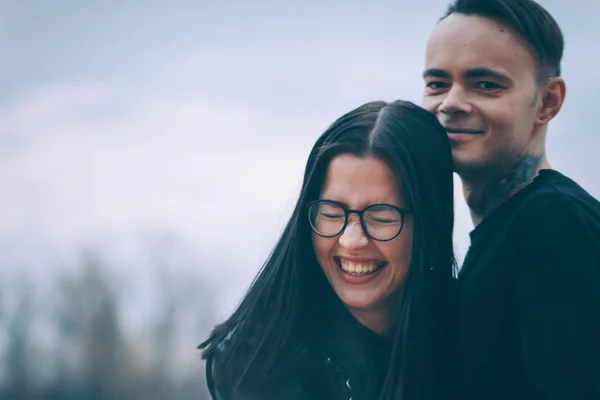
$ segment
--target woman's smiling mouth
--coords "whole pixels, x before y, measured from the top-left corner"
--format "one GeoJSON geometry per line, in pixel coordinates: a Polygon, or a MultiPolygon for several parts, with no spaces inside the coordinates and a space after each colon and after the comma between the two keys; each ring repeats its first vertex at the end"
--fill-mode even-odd
{"type": "Polygon", "coordinates": [[[367,260],[355,261],[340,257],[335,256],[334,259],[339,268],[345,273],[355,276],[364,276],[369,275],[376,272],[387,265],[386,261],[372,260],[367,260]]]}

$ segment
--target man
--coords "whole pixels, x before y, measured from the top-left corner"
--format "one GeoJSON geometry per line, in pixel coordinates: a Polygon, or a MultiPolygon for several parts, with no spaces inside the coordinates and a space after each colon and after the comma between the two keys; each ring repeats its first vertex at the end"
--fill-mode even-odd
{"type": "Polygon", "coordinates": [[[573,181],[551,168],[545,150],[547,126],[560,110],[566,94],[565,82],[560,78],[560,66],[563,50],[563,36],[555,20],[544,8],[530,0],[455,0],[431,35],[427,46],[423,106],[435,114],[446,128],[451,142],[456,171],[462,180],[464,192],[475,226],[471,234],[471,244],[458,278],[455,381],[458,392],[448,398],[487,400],[494,399],[600,399],[600,203],[573,181]]]}

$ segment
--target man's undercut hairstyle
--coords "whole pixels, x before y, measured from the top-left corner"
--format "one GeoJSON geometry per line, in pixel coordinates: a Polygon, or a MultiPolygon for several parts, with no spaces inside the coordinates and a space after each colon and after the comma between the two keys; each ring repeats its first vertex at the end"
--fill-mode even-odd
{"type": "Polygon", "coordinates": [[[527,47],[535,59],[539,84],[543,83],[548,79],[561,76],[561,62],[563,54],[564,44],[563,35],[556,21],[549,12],[533,0],[455,0],[448,8],[445,14],[440,21],[454,13],[466,15],[473,15],[488,18],[511,29],[522,41],[527,47]]]}

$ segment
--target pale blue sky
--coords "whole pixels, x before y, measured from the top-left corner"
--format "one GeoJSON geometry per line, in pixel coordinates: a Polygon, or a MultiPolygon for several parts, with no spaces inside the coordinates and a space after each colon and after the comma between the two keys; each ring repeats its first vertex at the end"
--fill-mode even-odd
{"type": "MultiPolygon", "coordinates": [[[[420,78],[427,35],[445,9],[446,1],[401,2],[383,1],[277,1],[180,2],[110,1],[95,2],[0,0],[0,156],[0,262],[4,273],[16,267],[51,275],[51,264],[71,257],[81,245],[100,245],[108,257],[131,263],[129,274],[143,274],[147,254],[164,235],[182,243],[176,254],[204,260],[197,268],[231,280],[222,292],[224,314],[237,300],[276,240],[298,191],[305,159],[314,141],[328,124],[349,109],[371,100],[402,98],[418,102],[423,85],[420,78]]],[[[568,87],[567,101],[559,117],[551,124],[548,148],[551,163],[600,197],[600,160],[596,153],[600,140],[595,128],[595,101],[600,85],[589,70],[596,63],[599,3],[543,1],[561,24],[566,38],[564,74],[568,87]]],[[[460,196],[457,192],[457,251],[464,255],[471,223],[460,196]]]]}

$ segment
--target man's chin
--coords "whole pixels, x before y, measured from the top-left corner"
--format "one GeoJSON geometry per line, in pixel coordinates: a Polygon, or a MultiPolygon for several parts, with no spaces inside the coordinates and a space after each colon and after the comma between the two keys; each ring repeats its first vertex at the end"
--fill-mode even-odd
{"type": "Polygon", "coordinates": [[[487,170],[489,169],[486,164],[480,161],[465,157],[460,154],[455,154],[453,151],[453,163],[454,167],[453,172],[460,176],[461,178],[466,179],[474,179],[483,175],[485,175],[487,170]]]}

